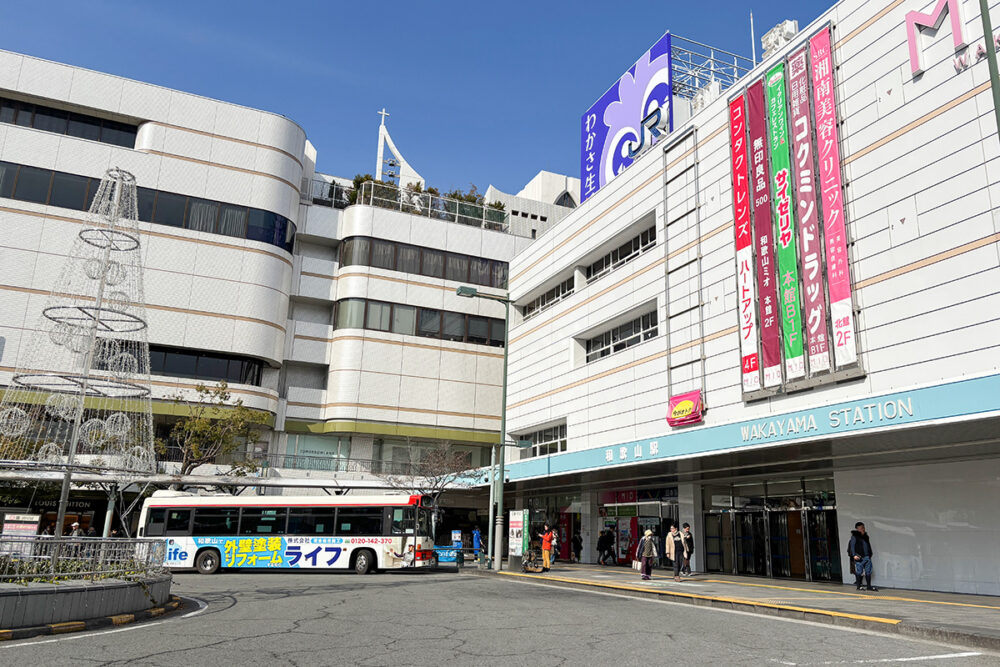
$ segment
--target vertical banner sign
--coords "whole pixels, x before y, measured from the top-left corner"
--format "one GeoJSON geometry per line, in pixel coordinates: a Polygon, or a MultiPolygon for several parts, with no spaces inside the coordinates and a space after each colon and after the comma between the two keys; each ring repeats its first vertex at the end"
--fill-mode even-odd
{"type": "Polygon", "coordinates": [[[824,234],[826,251],[827,281],[829,288],[835,362],[838,368],[855,363],[857,358],[850,277],[847,250],[847,242],[839,149],[839,141],[830,32],[828,27],[810,39],[810,46],[820,184],[824,218],[824,234]]]}
{"type": "Polygon", "coordinates": [[[826,311],[826,301],[822,265],[821,242],[819,235],[814,160],[810,114],[807,59],[806,46],[788,58],[789,107],[793,152],[792,156],[799,215],[799,234],[802,275],[804,319],[810,374],[830,370],[829,344],[826,311]]]}
{"type": "Polygon", "coordinates": [[[796,242],[795,215],[793,204],[793,188],[790,164],[787,118],[784,64],[780,62],[766,74],[767,87],[768,122],[772,176],[772,207],[774,215],[777,264],[777,283],[779,295],[786,377],[792,379],[804,377],[805,367],[802,334],[796,242]]]}
{"type": "Polygon", "coordinates": [[[760,378],[759,356],[757,347],[756,302],[753,267],[753,234],[751,223],[747,159],[745,104],[743,94],[730,102],[729,110],[734,213],[737,271],[737,290],[740,332],[740,348],[742,363],[742,384],[744,393],[761,389],[760,378]]]}
{"type": "Polygon", "coordinates": [[[510,518],[508,526],[509,533],[508,538],[508,552],[510,556],[522,556],[524,552],[523,544],[525,532],[529,529],[524,522],[524,510],[512,510],[510,513],[510,518]]]}
{"type": "Polygon", "coordinates": [[[780,343],[776,289],[775,264],[773,255],[771,211],[769,189],[770,176],[765,143],[766,133],[764,87],[763,80],[758,80],[747,88],[747,113],[752,166],[754,237],[757,253],[757,291],[759,295],[759,303],[761,338],[761,365],[763,369],[763,382],[765,388],[780,386],[782,381],[780,343]]]}

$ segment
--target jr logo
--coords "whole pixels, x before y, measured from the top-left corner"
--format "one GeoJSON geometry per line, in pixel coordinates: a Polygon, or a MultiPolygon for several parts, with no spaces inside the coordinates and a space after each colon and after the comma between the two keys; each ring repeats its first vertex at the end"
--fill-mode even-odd
{"type": "Polygon", "coordinates": [[[915,76],[923,71],[919,28],[926,28],[936,30],[942,26],[946,12],[950,20],[954,46],[956,52],[967,45],[964,34],[963,23],[960,12],[960,0],[938,0],[937,4],[933,11],[929,14],[913,11],[907,13],[905,20],[910,62],[912,73],[915,76]]]}
{"type": "Polygon", "coordinates": [[[642,120],[638,146],[630,142],[628,146],[628,158],[634,158],[644,150],[645,144],[645,137],[647,130],[651,136],[649,146],[651,146],[658,140],[660,136],[669,132],[669,111],[666,115],[663,113],[664,109],[657,107],[642,120]]]}

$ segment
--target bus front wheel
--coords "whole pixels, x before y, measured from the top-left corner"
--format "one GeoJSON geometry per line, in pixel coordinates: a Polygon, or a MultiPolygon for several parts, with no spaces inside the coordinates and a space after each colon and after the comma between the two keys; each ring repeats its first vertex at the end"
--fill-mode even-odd
{"type": "Polygon", "coordinates": [[[214,574],[219,570],[220,562],[220,557],[219,552],[213,549],[207,549],[198,553],[195,563],[197,569],[200,574],[214,574]]]}
{"type": "Polygon", "coordinates": [[[358,552],[355,557],[354,568],[357,574],[364,575],[374,571],[376,565],[374,555],[371,551],[366,549],[358,552]]]}

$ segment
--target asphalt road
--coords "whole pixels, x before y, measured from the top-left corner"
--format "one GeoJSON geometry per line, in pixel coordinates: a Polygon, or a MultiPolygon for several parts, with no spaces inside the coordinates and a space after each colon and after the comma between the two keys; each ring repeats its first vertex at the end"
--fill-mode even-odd
{"type": "Polygon", "coordinates": [[[204,609],[111,630],[0,643],[0,665],[161,665],[165,666],[286,665],[527,665],[549,667],[565,665],[749,665],[890,664],[894,662],[969,667],[976,665],[1000,665],[1000,656],[979,654],[968,649],[846,630],[822,625],[507,580],[446,573],[394,573],[369,575],[282,572],[258,574],[176,575],[174,593],[206,603],[204,609]]]}

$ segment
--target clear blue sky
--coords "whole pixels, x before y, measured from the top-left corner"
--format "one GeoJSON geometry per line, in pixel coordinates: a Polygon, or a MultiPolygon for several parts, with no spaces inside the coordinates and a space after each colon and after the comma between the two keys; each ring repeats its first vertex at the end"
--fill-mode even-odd
{"type": "Polygon", "coordinates": [[[0,5],[0,47],[283,114],[300,123],[319,152],[319,170],[345,177],[374,170],[379,108],[388,108],[388,125],[398,148],[430,184],[443,188],[495,185],[508,192],[515,192],[540,169],[579,175],[579,116],[665,31],[750,56],[748,11],[753,8],[757,37],[784,18],[797,19],[803,28],[833,3],[829,0],[722,2],[662,0],[655,3],[585,0],[490,3],[473,1],[405,2],[343,2],[186,1],[74,2],[51,0],[45,3],[5,2],[0,5]]]}

